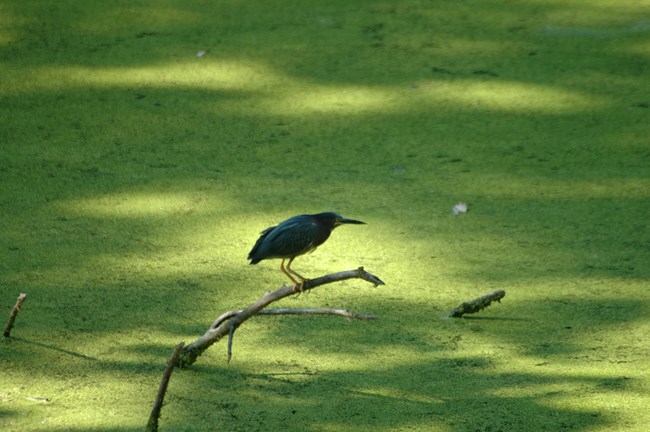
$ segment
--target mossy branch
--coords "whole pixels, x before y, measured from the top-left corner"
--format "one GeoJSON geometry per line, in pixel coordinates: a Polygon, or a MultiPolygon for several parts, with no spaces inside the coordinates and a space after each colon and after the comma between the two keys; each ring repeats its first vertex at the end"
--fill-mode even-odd
{"type": "MultiPolygon", "coordinates": [[[[244,309],[226,312],[217,318],[204,335],[184,348],[177,359],[176,366],[181,367],[193,364],[202,353],[212,345],[228,334],[228,362],[232,355],[232,342],[234,333],[238,327],[250,318],[256,315],[301,314],[323,314],[344,316],[350,319],[372,319],[376,316],[359,314],[341,309],[285,309],[263,310],[269,305],[283,298],[296,294],[292,286],[284,286],[273,292],[267,292],[257,301],[244,309]]],[[[365,271],[362,266],[355,270],[345,271],[331,274],[305,281],[302,291],[307,291],[320,286],[349,279],[358,278],[369,282],[376,286],[385,284],[379,278],[365,271]]]]}
{"type": "Polygon", "coordinates": [[[499,302],[505,295],[505,290],[497,290],[486,295],[473,300],[472,301],[463,303],[446,314],[445,316],[452,317],[461,317],[466,314],[472,314],[480,311],[488,307],[491,303],[495,301],[499,302]]]}

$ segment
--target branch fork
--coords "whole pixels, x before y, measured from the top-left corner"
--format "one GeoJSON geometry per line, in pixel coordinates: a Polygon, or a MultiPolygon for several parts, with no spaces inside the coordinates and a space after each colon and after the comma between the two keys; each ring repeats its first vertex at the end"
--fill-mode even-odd
{"type": "MultiPolygon", "coordinates": [[[[274,309],[265,309],[268,305],[281,299],[295,294],[294,286],[284,286],[272,292],[266,292],[259,300],[242,310],[235,310],[226,312],[218,317],[208,329],[200,338],[183,348],[176,361],[176,366],[182,367],[193,364],[197,359],[208,347],[217,342],[228,334],[228,362],[232,356],[232,344],[235,330],[247,320],[256,315],[336,315],[345,317],[349,319],[360,319],[364,320],[375,319],[374,315],[360,314],[343,309],[288,309],[284,308],[274,309]]],[[[376,286],[385,284],[379,278],[365,271],[362,266],[357,269],[330,274],[313,279],[305,280],[301,291],[307,291],[322,285],[354,278],[365,280],[376,286]]]]}

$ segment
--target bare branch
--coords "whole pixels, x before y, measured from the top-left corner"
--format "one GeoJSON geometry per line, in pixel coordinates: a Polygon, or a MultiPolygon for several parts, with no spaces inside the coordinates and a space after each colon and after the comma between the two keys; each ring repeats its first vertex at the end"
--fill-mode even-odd
{"type": "Polygon", "coordinates": [[[368,314],[360,314],[345,309],[329,308],[307,309],[300,309],[279,308],[275,309],[261,310],[257,315],[336,315],[345,317],[349,319],[368,320],[378,319],[377,315],[368,314]]]}
{"type": "MultiPolygon", "coordinates": [[[[259,311],[256,315],[336,315],[345,317],[349,319],[368,320],[376,319],[377,315],[367,314],[360,314],[344,309],[329,308],[309,309],[300,309],[279,308],[275,309],[264,309],[259,311]]],[[[225,321],[242,312],[242,310],[230,311],[221,315],[211,327],[211,328],[215,329],[225,321]]],[[[227,360],[229,364],[232,357],[232,344],[236,327],[232,326],[230,329],[227,347],[227,360]]]]}
{"type": "MultiPolygon", "coordinates": [[[[181,367],[193,364],[202,353],[210,346],[225,336],[229,335],[228,350],[228,360],[232,354],[232,341],[235,330],[244,322],[253,316],[260,314],[279,314],[279,312],[263,311],[268,305],[281,299],[295,294],[292,286],[283,286],[274,292],[266,292],[259,300],[242,310],[226,312],[217,318],[204,335],[184,348],[177,361],[177,366],[181,367]]],[[[362,266],[357,269],[340,272],[305,281],[303,291],[311,290],[319,286],[349,279],[358,278],[369,282],[376,286],[385,284],[379,278],[365,271],[362,266]]],[[[329,313],[325,314],[340,315],[361,319],[370,319],[366,315],[335,313],[329,313]]],[[[315,314],[318,312],[310,312],[307,314],[315,314]]]]}
{"type": "Polygon", "coordinates": [[[4,337],[10,337],[10,333],[14,325],[15,320],[20,309],[27,296],[27,293],[21,293],[18,298],[11,312],[3,333],[4,337]]]}
{"type": "Polygon", "coordinates": [[[229,363],[232,357],[232,346],[234,335],[234,333],[237,327],[235,326],[231,326],[229,333],[229,335],[227,347],[227,362],[229,363]]]}
{"type": "Polygon", "coordinates": [[[468,302],[463,303],[446,314],[444,316],[453,317],[461,317],[465,314],[472,314],[478,312],[487,307],[493,302],[495,301],[499,302],[505,295],[505,290],[497,290],[486,295],[468,302]]]}
{"type": "Polygon", "coordinates": [[[164,372],[160,385],[148,423],[146,427],[146,432],[158,432],[158,421],[162,407],[168,384],[174,367],[177,362],[178,357],[184,345],[184,342],[180,342],[175,348],[164,372]]]}
{"type": "MultiPolygon", "coordinates": [[[[349,319],[368,320],[377,319],[377,315],[367,314],[360,314],[345,309],[331,308],[318,308],[314,309],[310,308],[277,308],[275,309],[264,309],[259,311],[256,315],[336,315],[345,317],[349,319]]],[[[241,313],[244,310],[234,310],[223,313],[220,317],[219,316],[211,326],[212,330],[218,327],[225,321],[241,313]]]]}
{"type": "Polygon", "coordinates": [[[244,310],[232,310],[234,311],[229,311],[224,313],[216,319],[214,323],[212,324],[210,328],[214,330],[218,328],[222,323],[235,316],[241,313],[244,310]]]}

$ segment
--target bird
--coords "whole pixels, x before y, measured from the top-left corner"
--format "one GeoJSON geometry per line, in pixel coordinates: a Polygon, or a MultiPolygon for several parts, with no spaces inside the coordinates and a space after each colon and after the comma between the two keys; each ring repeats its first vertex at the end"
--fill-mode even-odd
{"type": "Polygon", "coordinates": [[[335,212],[325,212],[316,214],[305,214],[294,216],[276,225],[263,230],[260,236],[248,255],[251,265],[254,265],[265,259],[281,259],[280,270],[294,283],[293,292],[302,292],[306,279],[290,267],[296,257],[313,251],[327,240],[334,228],[344,224],[366,224],[362,221],[346,218],[335,212]],[[288,261],[285,267],[285,259],[288,261]]]}

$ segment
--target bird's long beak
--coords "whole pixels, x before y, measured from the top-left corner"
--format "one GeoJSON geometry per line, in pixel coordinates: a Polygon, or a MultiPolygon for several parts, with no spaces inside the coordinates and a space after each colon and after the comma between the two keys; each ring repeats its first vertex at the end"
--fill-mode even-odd
{"type": "Polygon", "coordinates": [[[339,224],[365,224],[367,223],[357,220],[345,218],[342,218],[339,220],[339,224]]]}

